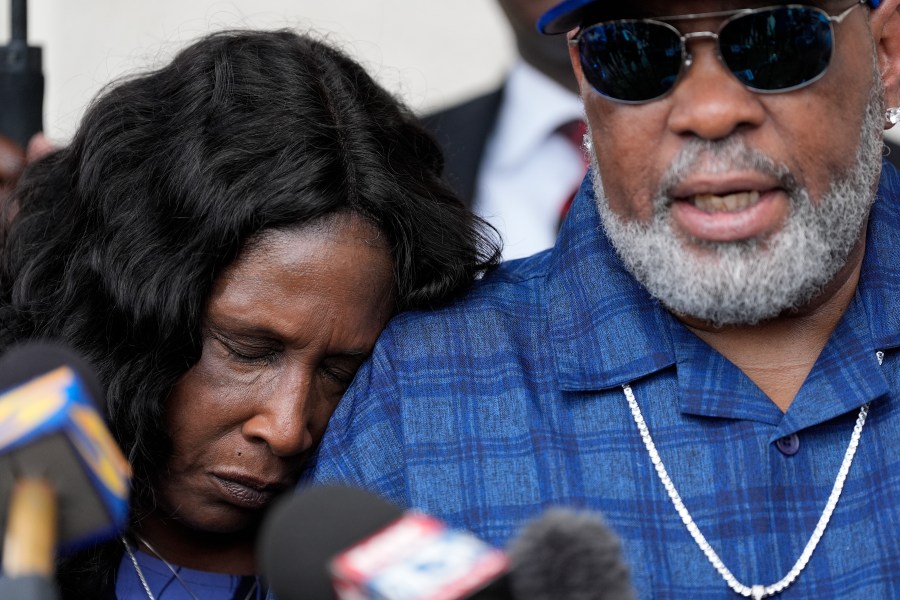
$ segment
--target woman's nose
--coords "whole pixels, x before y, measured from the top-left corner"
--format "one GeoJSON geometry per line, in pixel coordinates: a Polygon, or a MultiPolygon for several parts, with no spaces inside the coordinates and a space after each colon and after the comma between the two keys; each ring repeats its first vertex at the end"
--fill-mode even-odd
{"type": "Polygon", "coordinates": [[[270,395],[257,399],[251,417],[243,423],[242,432],[248,439],[264,442],[274,455],[285,458],[297,455],[306,451],[312,446],[313,442],[309,420],[314,411],[310,410],[312,399],[312,388],[311,377],[291,377],[277,384],[270,395]]]}

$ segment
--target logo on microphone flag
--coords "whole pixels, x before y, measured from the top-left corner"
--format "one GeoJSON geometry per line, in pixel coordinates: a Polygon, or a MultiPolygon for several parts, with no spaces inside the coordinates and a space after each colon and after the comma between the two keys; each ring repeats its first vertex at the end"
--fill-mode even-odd
{"type": "MultiPolygon", "coordinates": [[[[77,374],[70,368],[63,366],[0,394],[0,491],[11,486],[16,476],[31,475],[56,480],[64,480],[81,486],[94,501],[89,506],[73,502],[61,504],[61,510],[72,510],[74,518],[60,520],[64,524],[72,522],[73,530],[59,532],[62,548],[78,547],[112,536],[126,524],[131,471],[130,466],[113,439],[77,374]]],[[[7,507],[0,506],[2,519],[7,507]]],[[[67,489],[71,486],[57,486],[67,489]]]]}
{"type": "Polygon", "coordinates": [[[485,587],[505,572],[509,564],[505,553],[483,542],[470,533],[451,529],[435,518],[420,513],[410,512],[392,524],[340,554],[330,564],[334,588],[338,600],[453,600],[485,587]]]}

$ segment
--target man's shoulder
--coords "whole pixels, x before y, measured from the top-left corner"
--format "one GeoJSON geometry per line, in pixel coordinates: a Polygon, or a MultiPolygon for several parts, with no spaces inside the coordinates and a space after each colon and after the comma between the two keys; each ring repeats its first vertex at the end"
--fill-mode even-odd
{"type": "MultiPolygon", "coordinates": [[[[555,363],[547,354],[547,276],[550,271],[552,253],[546,252],[524,259],[504,263],[476,283],[467,295],[439,309],[410,311],[396,316],[378,340],[370,360],[363,364],[332,418],[318,454],[307,477],[317,482],[340,481],[361,485],[403,505],[411,503],[405,481],[411,467],[406,460],[412,455],[421,456],[419,446],[450,440],[441,432],[464,429],[460,416],[474,414],[474,406],[490,407],[496,398],[506,395],[504,402],[517,407],[526,402],[525,392],[518,393],[509,382],[521,373],[542,371],[538,379],[547,385],[555,379],[549,374],[555,363]],[[415,442],[405,436],[414,431],[415,442]],[[524,368],[523,361],[533,368],[524,368]]],[[[502,423],[504,430],[524,431],[525,412],[509,408],[510,417],[502,423]]],[[[422,488],[441,494],[441,490],[422,478],[422,488]]]]}
{"type": "Polygon", "coordinates": [[[471,289],[464,296],[438,309],[410,311],[399,315],[390,323],[389,329],[420,329],[424,326],[446,324],[452,327],[463,322],[468,325],[485,320],[495,321],[505,315],[513,316],[527,310],[533,315],[540,313],[546,302],[546,281],[551,269],[552,253],[551,249],[529,257],[505,262],[474,283],[471,289]]]}
{"type": "Polygon", "coordinates": [[[473,303],[493,302],[500,299],[516,302],[526,302],[541,301],[531,293],[542,291],[552,267],[551,265],[554,257],[554,249],[551,248],[528,257],[504,262],[497,268],[475,283],[471,292],[461,301],[473,303]]]}
{"type": "Polygon", "coordinates": [[[550,321],[547,278],[550,254],[546,252],[524,259],[505,263],[476,283],[466,295],[444,306],[434,309],[410,311],[397,315],[388,325],[376,344],[372,360],[372,367],[404,382],[410,374],[432,373],[439,378],[458,370],[461,365],[479,357],[482,361],[487,353],[493,356],[494,366],[513,369],[518,357],[539,354],[546,342],[550,321]],[[516,347],[515,353],[503,354],[499,349],[516,347]]]}

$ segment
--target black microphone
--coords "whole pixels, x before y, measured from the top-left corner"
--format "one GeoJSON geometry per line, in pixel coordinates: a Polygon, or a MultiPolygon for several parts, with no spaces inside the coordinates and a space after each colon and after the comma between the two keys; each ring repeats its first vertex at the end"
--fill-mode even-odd
{"type": "Polygon", "coordinates": [[[7,46],[0,46],[0,133],[18,143],[22,148],[26,148],[32,136],[43,130],[42,120],[44,87],[44,80],[42,72],[42,51],[40,47],[29,46],[27,40],[27,0],[11,0],[11,38],[7,46]]]}
{"type": "Polygon", "coordinates": [[[261,571],[278,600],[399,600],[511,600],[505,573],[509,564],[506,555],[468,533],[451,529],[435,518],[416,512],[408,512],[368,492],[353,488],[329,485],[309,488],[276,504],[263,523],[258,544],[261,571]]]}
{"type": "Polygon", "coordinates": [[[0,580],[0,597],[44,599],[57,596],[52,584],[56,551],[63,553],[115,536],[127,521],[130,468],[112,438],[94,404],[104,398],[94,373],[78,355],[63,347],[46,343],[32,343],[11,350],[0,359],[0,389],[12,387],[0,393],[0,513],[5,533],[2,556],[3,576],[0,580]]]}
{"type": "Polygon", "coordinates": [[[632,600],[637,596],[630,583],[629,570],[622,557],[619,539],[596,513],[559,508],[549,509],[543,516],[525,525],[517,538],[510,541],[508,562],[501,552],[462,532],[453,532],[437,520],[417,512],[406,512],[373,494],[358,489],[336,486],[308,487],[297,496],[282,499],[269,513],[262,527],[258,549],[262,572],[279,600],[399,600],[632,600]]]}
{"type": "Polygon", "coordinates": [[[559,508],[549,510],[536,520],[526,524],[518,536],[511,541],[508,547],[512,565],[511,586],[514,598],[521,600],[634,600],[636,594],[630,582],[629,570],[621,555],[621,544],[617,536],[596,513],[559,508]]]}

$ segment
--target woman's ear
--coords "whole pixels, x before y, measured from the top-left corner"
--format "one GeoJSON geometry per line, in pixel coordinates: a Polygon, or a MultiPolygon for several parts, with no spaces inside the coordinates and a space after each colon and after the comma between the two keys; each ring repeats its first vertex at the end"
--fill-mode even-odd
{"type": "Polygon", "coordinates": [[[900,106],[900,0],[882,0],[881,4],[871,12],[870,23],[878,57],[879,70],[881,74],[885,92],[885,103],[887,107],[893,107],[900,106]]]}

